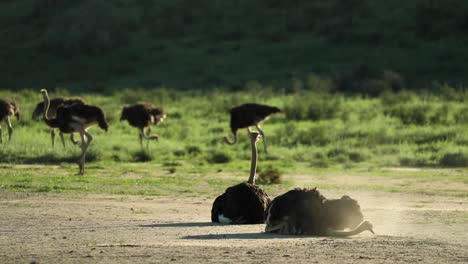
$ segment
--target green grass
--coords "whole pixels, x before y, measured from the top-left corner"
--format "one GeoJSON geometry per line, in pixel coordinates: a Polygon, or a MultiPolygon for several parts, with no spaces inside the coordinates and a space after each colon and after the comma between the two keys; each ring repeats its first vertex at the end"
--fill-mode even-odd
{"type": "MultiPolygon", "coordinates": [[[[13,120],[14,132],[12,141],[2,143],[0,150],[0,188],[8,190],[43,192],[75,192],[160,195],[178,194],[191,196],[202,195],[210,196],[237,182],[246,180],[249,173],[250,149],[245,130],[239,131],[239,143],[233,146],[225,145],[221,138],[229,133],[229,118],[227,110],[238,103],[252,101],[271,104],[284,109],[283,113],[274,115],[263,125],[269,144],[270,153],[266,156],[260,140],[258,170],[278,169],[282,175],[282,183],[265,187],[275,193],[296,186],[356,189],[435,194],[445,193],[456,196],[466,196],[468,158],[468,119],[459,117],[465,115],[466,93],[460,92],[451,99],[445,96],[411,94],[412,103],[428,105],[428,110],[421,113],[427,122],[392,114],[386,109],[398,109],[400,104],[408,105],[408,100],[392,100],[388,98],[408,98],[407,93],[388,94],[375,98],[316,93],[312,90],[283,94],[260,88],[241,92],[178,92],[162,88],[146,91],[136,89],[119,91],[112,94],[79,94],[87,102],[100,106],[107,114],[111,126],[107,133],[96,127],[90,129],[94,139],[90,146],[84,176],[76,176],[79,148],[68,142],[64,149],[58,141],[54,149],[51,145],[49,130],[44,123],[30,120],[30,113],[40,98],[38,91],[0,91],[0,98],[10,97],[18,101],[24,118],[19,121],[13,120]],[[143,99],[163,107],[167,113],[167,119],[152,130],[160,136],[159,142],[150,142],[147,150],[141,150],[136,129],[119,120],[122,105],[143,99]],[[311,108],[318,109],[315,103],[332,98],[339,101],[333,108],[323,107],[312,121],[306,117],[311,108]],[[351,175],[358,183],[332,183],[342,175],[351,175]],[[385,168],[418,167],[417,171],[398,171],[385,168]],[[446,109],[441,118],[433,118],[440,108],[446,109]],[[364,184],[363,179],[378,179],[377,183],[364,184]],[[307,175],[307,180],[298,180],[297,175],[307,175]],[[296,118],[290,116],[289,111],[300,113],[296,118]]],[[[51,96],[70,95],[66,90],[50,91],[51,96]]]]}

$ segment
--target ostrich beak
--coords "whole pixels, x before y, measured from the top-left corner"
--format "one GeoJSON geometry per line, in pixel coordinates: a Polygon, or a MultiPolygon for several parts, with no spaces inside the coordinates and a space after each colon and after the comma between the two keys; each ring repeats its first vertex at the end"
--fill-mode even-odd
{"type": "Polygon", "coordinates": [[[375,233],[372,228],[368,230],[373,234],[375,234],[375,233]]]}

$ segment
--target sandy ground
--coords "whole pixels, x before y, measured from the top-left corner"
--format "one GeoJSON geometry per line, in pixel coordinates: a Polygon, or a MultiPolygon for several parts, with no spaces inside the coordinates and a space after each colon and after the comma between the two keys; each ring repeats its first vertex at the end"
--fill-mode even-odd
{"type": "MultiPolygon", "coordinates": [[[[468,263],[468,199],[462,198],[371,192],[347,192],[360,202],[364,214],[374,225],[376,234],[364,233],[351,238],[307,237],[282,236],[263,233],[264,225],[224,226],[209,223],[212,199],[194,198],[127,196],[106,196],[62,194],[14,193],[0,190],[0,263],[200,263],[418,263],[468,263]]],[[[331,198],[339,197],[342,193],[323,191],[324,195],[331,198]]]]}

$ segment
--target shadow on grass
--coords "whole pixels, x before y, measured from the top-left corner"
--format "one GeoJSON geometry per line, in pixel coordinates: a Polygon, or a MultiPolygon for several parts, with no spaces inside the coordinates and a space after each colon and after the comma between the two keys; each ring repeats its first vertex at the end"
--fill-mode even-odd
{"type": "MultiPolygon", "coordinates": [[[[79,158],[79,154],[73,155],[59,156],[55,154],[51,153],[40,155],[33,157],[26,157],[18,155],[7,155],[9,156],[0,155],[0,159],[4,162],[19,164],[49,164],[72,163],[77,163],[79,158]]],[[[93,162],[99,160],[99,157],[93,152],[88,152],[86,155],[86,163],[93,162]]]]}
{"type": "Polygon", "coordinates": [[[20,158],[18,159],[22,162],[20,163],[33,164],[48,164],[67,163],[76,163],[79,157],[75,156],[57,156],[53,154],[45,154],[36,157],[24,158],[20,158]]]}

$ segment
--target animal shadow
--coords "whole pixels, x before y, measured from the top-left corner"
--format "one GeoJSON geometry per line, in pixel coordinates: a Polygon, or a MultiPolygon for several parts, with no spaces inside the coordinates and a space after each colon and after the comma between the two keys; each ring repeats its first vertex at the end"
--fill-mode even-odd
{"type": "Polygon", "coordinates": [[[202,227],[213,226],[214,224],[210,222],[181,222],[177,223],[164,223],[140,225],[140,227],[159,228],[157,227],[163,228],[182,227],[202,227]]]}
{"type": "Polygon", "coordinates": [[[267,233],[260,232],[262,233],[240,233],[218,234],[196,235],[190,235],[182,237],[182,239],[197,240],[208,240],[229,239],[254,239],[252,240],[259,239],[284,239],[297,238],[301,238],[301,236],[283,235],[267,233]]]}

